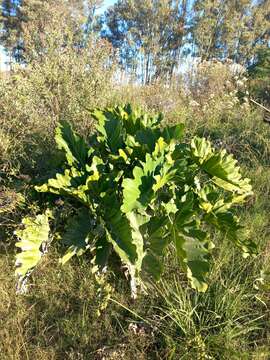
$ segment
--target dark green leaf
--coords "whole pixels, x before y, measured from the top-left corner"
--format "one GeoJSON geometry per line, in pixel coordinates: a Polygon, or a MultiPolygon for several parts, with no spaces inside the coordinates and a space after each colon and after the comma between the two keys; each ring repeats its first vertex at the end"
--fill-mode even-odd
{"type": "Polygon", "coordinates": [[[55,141],[56,141],[58,149],[65,151],[67,161],[70,166],[75,165],[80,165],[82,168],[86,164],[88,156],[88,152],[89,150],[84,141],[82,137],[78,136],[72,129],[69,123],[62,121],[56,129],[55,141]]]}

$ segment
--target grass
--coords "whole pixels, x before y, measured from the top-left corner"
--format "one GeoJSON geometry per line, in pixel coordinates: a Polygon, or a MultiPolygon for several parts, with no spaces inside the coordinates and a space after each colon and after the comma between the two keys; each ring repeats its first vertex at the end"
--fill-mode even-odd
{"type": "Polygon", "coordinates": [[[74,260],[63,268],[57,263],[56,254],[49,254],[34,274],[31,289],[26,296],[18,296],[15,292],[13,244],[12,231],[24,209],[17,214],[13,206],[9,210],[11,215],[2,215],[1,219],[10,218],[10,226],[5,226],[8,230],[1,231],[2,243],[0,258],[0,343],[1,359],[49,359],[95,359],[100,360],[139,359],[217,359],[266,360],[270,358],[270,296],[265,289],[257,287],[261,269],[269,270],[270,201],[270,126],[263,123],[259,114],[250,112],[250,116],[240,121],[237,117],[233,118],[226,122],[195,123],[196,119],[188,124],[188,134],[195,132],[208,136],[219,145],[219,141],[239,159],[247,174],[252,180],[255,196],[242,212],[242,221],[245,232],[258,244],[259,254],[257,258],[243,259],[240,253],[224,238],[213,233],[213,238],[216,245],[214,262],[209,277],[209,290],[204,294],[198,294],[188,287],[184,278],[173,258],[168,254],[166,273],[162,282],[151,287],[148,295],[141,295],[134,303],[129,299],[129,291],[122,273],[119,277],[112,277],[115,289],[107,309],[100,317],[97,316],[98,304],[97,291],[88,258],[74,260]]]}

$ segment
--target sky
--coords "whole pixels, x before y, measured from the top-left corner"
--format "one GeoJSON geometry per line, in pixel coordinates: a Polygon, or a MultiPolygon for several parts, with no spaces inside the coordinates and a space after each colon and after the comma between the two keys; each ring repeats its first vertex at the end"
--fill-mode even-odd
{"type": "Polygon", "coordinates": [[[103,13],[107,8],[115,3],[116,3],[117,0],[105,0],[103,1],[103,5],[98,11],[98,13],[103,13]]]}
{"type": "Polygon", "coordinates": [[[112,5],[117,1],[115,0],[104,0],[104,6],[105,8],[112,5]]]}

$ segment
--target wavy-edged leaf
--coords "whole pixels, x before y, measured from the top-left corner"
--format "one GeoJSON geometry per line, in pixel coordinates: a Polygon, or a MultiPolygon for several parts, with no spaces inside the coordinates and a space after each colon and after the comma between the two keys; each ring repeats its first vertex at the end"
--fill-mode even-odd
{"type": "Polygon", "coordinates": [[[176,205],[178,206],[178,210],[175,214],[175,221],[174,219],[175,224],[178,228],[182,228],[185,224],[190,222],[195,214],[194,207],[194,196],[193,192],[189,191],[181,197],[180,202],[176,205]]]}
{"type": "Polygon", "coordinates": [[[185,234],[181,233],[176,233],[174,240],[177,254],[179,260],[181,264],[187,272],[188,279],[189,279],[192,287],[200,292],[205,292],[208,287],[205,277],[209,271],[210,264],[209,263],[209,251],[207,247],[207,243],[201,239],[203,232],[200,232],[200,236],[196,236],[196,231],[190,232],[185,234]]]}
{"type": "Polygon", "coordinates": [[[152,276],[155,280],[159,280],[164,268],[163,259],[164,254],[167,246],[169,242],[169,239],[166,226],[168,222],[168,218],[165,216],[161,217],[152,217],[147,223],[143,225],[141,230],[144,237],[144,241],[145,255],[143,259],[142,267],[144,271],[152,276]]]}
{"type": "Polygon", "coordinates": [[[75,255],[80,256],[92,245],[93,247],[93,241],[94,237],[93,228],[94,228],[93,219],[88,209],[83,208],[74,216],[73,216],[67,225],[65,232],[62,237],[63,243],[69,247],[64,256],[60,259],[60,263],[63,265],[71,259],[75,255]]]}
{"type": "Polygon", "coordinates": [[[61,121],[56,130],[55,140],[57,144],[58,150],[64,150],[68,164],[71,166],[75,165],[79,165],[83,167],[86,163],[88,156],[89,150],[83,138],[76,134],[69,123],[65,121],[61,121]]]}
{"type": "Polygon", "coordinates": [[[22,250],[16,256],[16,267],[15,273],[21,277],[26,276],[28,272],[32,270],[39,262],[43,254],[42,245],[48,243],[49,239],[50,226],[49,225],[49,218],[51,217],[51,213],[47,210],[44,214],[40,214],[35,217],[37,218],[25,217],[22,221],[23,226],[24,224],[24,229],[15,231],[15,233],[19,240],[15,245],[22,250]]]}
{"type": "Polygon", "coordinates": [[[193,192],[187,192],[181,199],[178,205],[179,209],[175,215],[173,226],[174,241],[178,258],[182,266],[186,271],[192,287],[201,292],[205,292],[207,289],[207,284],[205,280],[205,277],[209,270],[209,251],[214,245],[208,241],[207,234],[198,227],[198,221],[194,220],[195,215],[197,210],[195,206],[195,200],[193,192]]]}
{"type": "Polygon", "coordinates": [[[160,169],[159,174],[158,174],[154,176],[155,180],[155,183],[153,187],[154,192],[156,192],[162,188],[166,185],[171,181],[173,180],[177,172],[177,168],[167,160],[160,169]]]}
{"type": "Polygon", "coordinates": [[[100,172],[103,167],[104,167],[104,163],[102,159],[101,158],[97,156],[93,156],[93,158],[91,164],[92,165],[86,165],[86,169],[89,174],[90,174],[87,178],[86,184],[88,188],[90,182],[94,181],[98,181],[100,177],[100,172]]]}
{"type": "Polygon", "coordinates": [[[124,144],[124,138],[123,123],[121,117],[116,115],[118,114],[113,109],[105,109],[104,111],[100,110],[96,110],[92,112],[92,116],[98,121],[96,128],[100,135],[100,139],[105,142],[112,153],[116,154],[120,148],[122,148],[124,144]]]}
{"type": "Polygon", "coordinates": [[[182,123],[173,126],[169,126],[165,127],[162,131],[162,136],[168,144],[172,142],[172,141],[177,142],[179,142],[183,136],[184,132],[184,124],[180,124],[182,123]]]}
{"type": "Polygon", "coordinates": [[[145,241],[145,250],[150,249],[152,253],[156,254],[157,256],[161,256],[164,254],[164,250],[168,244],[168,235],[167,231],[168,231],[166,227],[169,221],[167,217],[168,216],[162,216],[160,217],[151,217],[149,221],[143,225],[141,230],[144,235],[145,241]]]}
{"type": "Polygon", "coordinates": [[[204,138],[194,137],[191,141],[190,147],[191,149],[191,153],[197,160],[201,165],[203,163],[212,156],[213,152],[213,150],[210,141],[209,141],[204,138]]]}
{"type": "Polygon", "coordinates": [[[242,249],[244,257],[251,255],[256,255],[257,251],[257,247],[255,243],[251,240],[245,239],[241,239],[238,233],[243,228],[240,224],[239,219],[231,211],[221,208],[204,216],[205,221],[214,226],[231,240],[237,246],[242,249]]]}
{"type": "Polygon", "coordinates": [[[66,169],[63,174],[57,173],[55,177],[48,180],[48,182],[40,186],[35,186],[35,190],[39,192],[47,192],[55,194],[72,196],[85,204],[88,204],[87,197],[85,191],[87,190],[87,186],[83,184],[85,184],[85,176],[80,172],[74,168],[66,169]]]}
{"type": "Polygon", "coordinates": [[[202,169],[212,176],[212,181],[217,185],[229,191],[236,192],[240,194],[248,193],[252,194],[252,187],[250,184],[250,180],[246,178],[244,180],[242,177],[239,166],[237,166],[237,160],[234,159],[232,155],[227,154],[226,150],[222,150],[215,154],[202,164],[202,169]]]}
{"type": "Polygon", "coordinates": [[[148,152],[151,153],[155,150],[155,146],[158,140],[161,136],[161,131],[158,129],[144,128],[146,129],[141,130],[136,133],[135,139],[140,145],[145,147],[148,152]]]}
{"type": "Polygon", "coordinates": [[[103,199],[103,219],[105,223],[105,227],[106,231],[107,239],[113,246],[115,251],[126,264],[135,264],[138,258],[137,250],[135,244],[133,244],[132,231],[130,224],[125,214],[122,213],[120,209],[120,204],[117,199],[115,195],[111,195],[113,196],[108,196],[103,199]]]}
{"type": "Polygon", "coordinates": [[[144,240],[141,228],[149,219],[149,217],[135,212],[131,212],[126,215],[129,221],[131,229],[132,239],[132,243],[134,244],[136,248],[137,258],[135,266],[137,272],[141,272],[142,262],[145,254],[144,249],[144,240]]]}
{"type": "Polygon", "coordinates": [[[217,189],[212,183],[211,187],[209,184],[202,188],[197,191],[199,198],[199,202],[200,208],[204,210],[207,213],[213,212],[215,213],[219,212],[224,212],[231,209],[234,205],[244,203],[246,199],[246,197],[250,195],[250,193],[246,193],[239,195],[232,192],[229,196],[223,197],[217,189]]]}
{"type": "Polygon", "coordinates": [[[143,209],[147,207],[151,201],[154,195],[154,190],[153,186],[156,181],[154,175],[156,168],[161,164],[162,158],[153,159],[151,155],[147,153],[146,157],[146,161],[142,164],[142,168],[138,166],[134,168],[133,173],[133,179],[128,178],[124,179],[122,184],[123,190],[123,204],[121,209],[124,213],[128,213],[136,209],[143,209]]]}
{"type": "Polygon", "coordinates": [[[243,194],[245,193],[252,194],[252,187],[250,184],[250,180],[246,178],[243,179],[240,172],[240,168],[237,164],[237,160],[231,155],[227,154],[226,150],[215,150],[211,147],[211,143],[204,138],[199,138],[197,137],[192,140],[191,145],[191,150],[192,154],[196,159],[202,169],[212,177],[212,181],[218,186],[228,191],[235,192],[239,194],[243,194]]]}
{"type": "Polygon", "coordinates": [[[141,120],[142,116],[142,115],[141,111],[137,110],[133,110],[130,104],[127,104],[124,109],[120,109],[119,111],[123,120],[123,125],[125,129],[127,134],[134,136],[138,131],[143,129],[145,126],[141,120]]]}
{"type": "Polygon", "coordinates": [[[130,179],[128,178],[124,179],[122,183],[123,191],[123,203],[121,209],[124,213],[128,213],[132,211],[141,207],[139,202],[138,200],[140,196],[140,188],[139,188],[142,182],[143,171],[141,168],[138,167],[134,168],[133,173],[134,179],[130,179]]]}

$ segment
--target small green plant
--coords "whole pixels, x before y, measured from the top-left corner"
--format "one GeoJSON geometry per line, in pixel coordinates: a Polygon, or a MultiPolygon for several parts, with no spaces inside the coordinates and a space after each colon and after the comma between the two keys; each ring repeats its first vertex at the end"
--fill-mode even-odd
{"type": "MultiPolygon", "coordinates": [[[[181,142],[184,126],[180,124],[170,127],[162,125],[162,115],[151,116],[138,110],[134,111],[129,105],[93,111],[92,115],[97,120],[96,131],[87,142],[76,134],[67,122],[61,122],[57,128],[55,138],[58,149],[64,152],[65,160],[62,171],[42,185],[35,188],[38,192],[54,194],[74,207],[74,215],[68,219],[65,230],[57,229],[61,233],[60,238],[68,247],[66,252],[60,260],[62,265],[75,255],[79,256],[88,253],[91,258],[94,272],[103,270],[110,262],[111,257],[117,255],[128,270],[130,280],[132,296],[136,297],[138,285],[146,285],[148,277],[157,281],[162,275],[164,264],[164,257],[169,246],[174,248],[181,267],[186,273],[192,287],[203,293],[207,288],[206,276],[209,269],[211,251],[214,245],[211,239],[210,226],[225,234],[231,242],[241,248],[245,256],[254,253],[256,247],[250,240],[238,235],[238,231],[241,227],[238,219],[233,213],[233,207],[244,202],[253,192],[249,180],[241,176],[236,160],[224,150],[215,150],[207,139],[195,137],[190,143],[181,142]]],[[[18,245],[24,252],[17,255],[17,273],[25,278],[41,258],[38,248],[48,240],[50,233],[48,226],[48,215],[38,215],[36,224],[23,221],[26,228],[18,233],[21,240],[18,245]],[[35,228],[38,223],[44,231],[40,232],[35,228]]],[[[51,206],[52,214],[60,210],[51,206]]]]}

